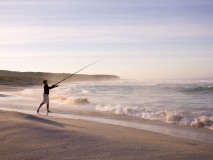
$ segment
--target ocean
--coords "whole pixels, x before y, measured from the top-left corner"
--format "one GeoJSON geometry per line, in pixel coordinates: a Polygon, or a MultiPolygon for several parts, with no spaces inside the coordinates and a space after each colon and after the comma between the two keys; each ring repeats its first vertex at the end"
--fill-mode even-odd
{"type": "Polygon", "coordinates": [[[13,111],[39,116],[46,118],[49,116],[57,118],[61,118],[91,121],[91,122],[115,125],[150,131],[167,135],[196,140],[213,144],[213,79],[211,80],[188,80],[146,81],[124,80],[109,82],[101,82],[61,83],[57,88],[50,90],[50,107],[51,113],[47,113],[45,104],[41,109],[38,115],[36,111],[43,98],[43,85],[39,86],[27,86],[19,88],[10,86],[4,86],[0,92],[0,110],[13,111]]]}
{"type": "Polygon", "coordinates": [[[149,120],[155,120],[163,122],[202,128],[213,130],[213,80],[184,80],[148,81],[120,80],[122,81],[110,82],[80,83],[64,84],[57,88],[51,98],[54,103],[65,107],[60,107],[61,109],[66,108],[71,108],[74,110],[81,110],[115,114],[118,115],[124,115],[149,120]]]}

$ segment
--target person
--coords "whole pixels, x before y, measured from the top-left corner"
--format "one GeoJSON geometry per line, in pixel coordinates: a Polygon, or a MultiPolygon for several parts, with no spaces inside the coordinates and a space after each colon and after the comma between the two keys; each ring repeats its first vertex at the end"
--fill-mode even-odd
{"type": "Polygon", "coordinates": [[[37,108],[37,113],[39,113],[39,109],[41,108],[43,104],[48,104],[46,105],[47,109],[47,112],[50,112],[49,107],[49,90],[54,88],[59,86],[57,85],[52,85],[50,88],[48,85],[48,81],[46,80],[43,81],[44,87],[43,100],[38,109],[37,108]]]}

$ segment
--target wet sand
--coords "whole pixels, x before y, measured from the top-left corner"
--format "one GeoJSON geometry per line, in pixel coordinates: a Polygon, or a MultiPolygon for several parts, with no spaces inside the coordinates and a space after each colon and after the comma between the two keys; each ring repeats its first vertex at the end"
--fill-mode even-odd
{"type": "Polygon", "coordinates": [[[85,121],[81,120],[67,119],[61,119],[53,117],[41,115],[30,115],[14,112],[0,111],[0,159],[45,159],[49,160],[60,159],[98,159],[96,160],[105,159],[127,159],[131,160],[136,159],[151,160],[149,159],[164,160],[169,159],[194,160],[198,160],[202,159],[209,160],[213,159],[213,145],[186,139],[178,138],[147,131],[139,130],[131,128],[85,121]]]}

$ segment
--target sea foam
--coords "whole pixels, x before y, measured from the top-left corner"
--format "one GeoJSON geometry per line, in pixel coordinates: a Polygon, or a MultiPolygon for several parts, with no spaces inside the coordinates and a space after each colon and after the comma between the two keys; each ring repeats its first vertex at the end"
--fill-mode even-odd
{"type": "Polygon", "coordinates": [[[150,120],[159,120],[168,123],[172,123],[182,125],[186,125],[201,128],[212,129],[213,127],[213,116],[203,116],[201,115],[197,117],[192,117],[188,116],[189,114],[185,112],[164,111],[156,110],[158,109],[148,108],[146,107],[142,108],[135,106],[136,107],[131,107],[119,105],[112,106],[114,105],[108,105],[104,106],[96,105],[95,108],[96,111],[113,113],[116,114],[121,114],[135,117],[139,117],[143,119],[150,120]]]}
{"type": "Polygon", "coordinates": [[[89,104],[89,102],[87,98],[74,98],[62,96],[58,96],[60,97],[54,99],[55,104],[56,103],[70,105],[82,105],[89,104]]]}
{"type": "Polygon", "coordinates": [[[100,112],[107,112],[115,114],[122,114],[149,120],[158,120],[167,123],[171,123],[209,129],[213,128],[212,120],[213,122],[212,94],[213,92],[212,81],[163,81],[164,82],[156,81],[151,82],[125,81],[126,80],[118,82],[96,83],[77,83],[59,89],[55,96],[56,102],[62,104],[70,106],[75,105],[82,105],[80,108],[100,112]]]}

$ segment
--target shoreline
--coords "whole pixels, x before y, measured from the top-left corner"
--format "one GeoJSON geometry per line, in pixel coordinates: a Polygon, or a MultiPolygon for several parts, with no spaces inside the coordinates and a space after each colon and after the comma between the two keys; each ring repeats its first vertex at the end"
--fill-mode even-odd
{"type": "Polygon", "coordinates": [[[153,159],[159,160],[168,159],[183,159],[187,160],[191,159],[195,160],[202,159],[208,160],[212,159],[213,155],[212,151],[213,145],[208,144],[191,140],[168,136],[157,133],[125,127],[114,125],[95,123],[77,119],[60,119],[55,117],[45,116],[37,116],[14,112],[2,111],[0,109],[0,135],[1,139],[0,148],[0,158],[3,159],[77,159],[139,159],[143,158],[144,160],[153,159]]]}
{"type": "Polygon", "coordinates": [[[101,116],[103,113],[98,114],[98,113],[94,114],[90,113],[76,112],[71,113],[57,112],[58,111],[51,113],[41,112],[38,114],[33,110],[19,109],[0,107],[0,111],[5,111],[14,112],[36,116],[46,118],[53,118],[57,120],[77,120],[84,121],[92,123],[96,123],[106,125],[114,125],[120,127],[125,127],[131,129],[136,129],[138,130],[151,132],[164,135],[167,136],[171,136],[176,138],[180,138],[211,144],[213,144],[213,132],[210,130],[205,130],[203,129],[186,126],[181,126],[174,124],[168,124],[158,121],[154,121],[132,118],[133,117],[128,117],[125,115],[112,115],[112,114],[101,116]]]}
{"type": "MultiPolygon", "coordinates": [[[[125,115],[118,115],[110,113],[104,113],[87,110],[84,111],[66,108],[66,107],[61,111],[60,107],[58,107],[58,104],[51,104],[51,107],[55,113],[50,114],[48,117],[53,117],[63,119],[76,119],[86,121],[93,123],[97,123],[109,125],[116,125],[120,127],[122,126],[124,127],[136,129],[149,131],[162,134],[164,135],[182,138],[190,139],[206,143],[213,144],[213,134],[212,130],[202,129],[182,125],[167,123],[155,120],[150,120],[142,119],[137,117],[133,117],[125,115]]],[[[37,115],[33,107],[35,105],[34,100],[36,99],[29,100],[28,103],[25,99],[21,104],[21,98],[19,102],[16,99],[12,104],[10,100],[11,105],[7,103],[3,103],[0,105],[0,109],[6,106],[8,107],[3,110],[8,110],[28,114],[39,116],[43,114],[37,115]],[[16,100],[18,103],[17,105],[16,100]]],[[[17,96],[25,97],[29,98],[38,96],[34,93],[28,92],[28,88],[24,88],[20,86],[19,87],[13,86],[13,87],[5,85],[4,87],[0,86],[5,92],[1,92],[0,97],[5,98],[8,96],[13,96],[13,94],[17,96]]],[[[38,89],[41,90],[39,86],[34,86],[34,89],[38,89]]],[[[45,106],[43,109],[45,110],[45,106]]]]}
{"type": "MultiPolygon", "coordinates": [[[[62,119],[76,119],[83,120],[94,123],[98,122],[102,124],[113,125],[121,126],[136,129],[149,131],[162,134],[164,135],[182,138],[190,139],[206,143],[213,144],[213,134],[212,130],[194,127],[175,124],[162,122],[157,120],[150,120],[142,119],[137,117],[133,117],[125,115],[118,115],[106,112],[106,113],[99,112],[87,110],[83,111],[82,110],[70,109],[65,107],[65,110],[61,111],[57,104],[52,103],[51,106],[55,113],[49,115],[49,116],[62,119]]],[[[27,102],[24,101],[24,103],[18,105],[18,109],[16,103],[11,105],[7,104],[9,103],[4,104],[4,103],[0,105],[0,110],[10,111],[14,111],[22,113],[34,115],[39,116],[32,108],[33,104],[31,101],[27,102]],[[32,105],[29,109],[26,104],[32,105]],[[4,106],[8,106],[5,109],[4,106]]],[[[0,85],[2,91],[0,95],[0,98],[5,98],[10,97],[14,95],[18,95],[23,96],[29,98],[37,96],[35,95],[27,95],[30,93],[20,93],[20,91],[24,91],[29,89],[19,86],[14,86],[0,85]]],[[[40,86],[30,86],[36,89],[42,90],[40,86]]],[[[41,110],[45,110],[45,107],[41,110]]],[[[46,112],[42,113],[45,115],[46,112]]]]}

